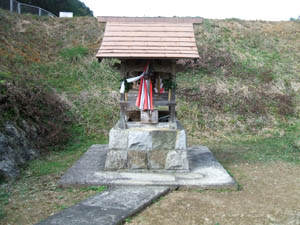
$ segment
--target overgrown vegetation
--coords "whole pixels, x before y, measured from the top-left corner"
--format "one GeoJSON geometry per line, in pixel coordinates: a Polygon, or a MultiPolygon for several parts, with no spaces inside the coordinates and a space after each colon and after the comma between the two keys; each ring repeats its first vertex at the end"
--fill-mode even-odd
{"type": "MultiPolygon", "coordinates": [[[[201,60],[195,61],[184,61],[185,70],[177,75],[177,90],[178,96],[177,115],[189,134],[189,144],[207,144],[225,165],[235,162],[247,162],[271,160],[281,160],[296,163],[300,163],[299,109],[300,93],[300,32],[300,22],[277,22],[231,20],[205,20],[203,24],[195,25],[195,32],[201,60]]],[[[107,142],[108,131],[117,121],[119,113],[118,105],[120,78],[118,72],[111,67],[112,60],[104,60],[100,65],[94,57],[100,44],[104,26],[94,18],[81,18],[65,19],[38,17],[27,15],[13,15],[0,10],[0,113],[1,125],[7,120],[13,120],[20,124],[25,119],[38,129],[40,138],[35,143],[50,153],[31,163],[23,173],[23,178],[0,194],[0,198],[7,199],[10,192],[14,198],[21,199],[21,186],[29,187],[31,182],[36,182],[36,187],[47,192],[53,188],[55,195],[60,196],[58,187],[42,187],[48,178],[55,183],[65,169],[69,167],[91,144],[107,142]]],[[[72,203],[48,206],[50,208],[61,209],[72,203]]],[[[70,193],[64,189],[63,194],[70,193]]],[[[94,194],[98,190],[91,190],[94,194]]]]}
{"type": "Polygon", "coordinates": [[[201,142],[231,139],[233,135],[238,137],[247,136],[254,136],[275,135],[277,131],[282,129],[279,125],[288,121],[299,121],[299,105],[300,101],[299,94],[300,89],[299,82],[299,56],[300,44],[297,40],[299,34],[295,31],[300,28],[297,22],[269,22],[259,21],[253,22],[234,19],[226,20],[204,20],[203,24],[195,26],[196,38],[201,60],[181,62],[190,69],[178,75],[179,117],[191,135],[193,140],[201,138],[201,142]]]}
{"type": "Polygon", "coordinates": [[[44,1],[36,0],[17,0],[20,2],[30,4],[36,6],[38,6],[49,11],[58,16],[59,16],[59,12],[73,12],[74,16],[93,16],[93,13],[82,1],[78,0],[63,0],[65,1],[57,0],[42,0],[44,1]]]}

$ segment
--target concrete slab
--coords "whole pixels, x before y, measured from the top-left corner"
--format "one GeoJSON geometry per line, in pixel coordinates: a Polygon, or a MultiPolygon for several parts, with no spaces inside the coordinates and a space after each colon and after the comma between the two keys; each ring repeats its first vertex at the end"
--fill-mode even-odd
{"type": "Polygon", "coordinates": [[[228,188],[232,189],[236,188],[236,183],[223,167],[216,159],[208,148],[204,146],[195,146],[187,148],[188,159],[190,166],[190,172],[167,172],[164,170],[152,172],[142,171],[144,170],[126,171],[105,171],[104,168],[105,160],[108,149],[108,145],[93,145],[62,177],[59,182],[62,187],[75,186],[103,185],[112,186],[118,185],[127,186],[137,185],[146,186],[166,186],[173,187],[196,188],[203,189],[228,188]]]}
{"type": "Polygon", "coordinates": [[[109,225],[121,224],[124,220],[140,211],[149,205],[156,199],[170,191],[168,187],[137,187],[116,187],[89,198],[42,221],[36,224],[40,225],[109,225]]]}

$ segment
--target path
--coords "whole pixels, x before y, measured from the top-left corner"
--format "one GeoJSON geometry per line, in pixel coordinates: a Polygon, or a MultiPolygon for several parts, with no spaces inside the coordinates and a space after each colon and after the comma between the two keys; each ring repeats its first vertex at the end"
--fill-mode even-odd
{"type": "Polygon", "coordinates": [[[161,196],[165,194],[169,191],[169,187],[139,187],[117,187],[103,192],[87,199],[78,204],[75,205],[56,214],[37,224],[38,225],[87,225],[112,225],[119,224],[125,221],[126,218],[135,214],[143,209],[161,196]]]}

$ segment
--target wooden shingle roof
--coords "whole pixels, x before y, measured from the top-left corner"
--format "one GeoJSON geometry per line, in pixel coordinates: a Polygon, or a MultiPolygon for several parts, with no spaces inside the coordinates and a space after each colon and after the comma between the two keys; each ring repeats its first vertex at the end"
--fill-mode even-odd
{"type": "Polygon", "coordinates": [[[182,58],[199,58],[199,56],[196,44],[192,22],[146,22],[142,21],[130,22],[113,22],[107,21],[104,36],[99,50],[96,57],[101,58],[173,58],[177,59],[182,58]]]}

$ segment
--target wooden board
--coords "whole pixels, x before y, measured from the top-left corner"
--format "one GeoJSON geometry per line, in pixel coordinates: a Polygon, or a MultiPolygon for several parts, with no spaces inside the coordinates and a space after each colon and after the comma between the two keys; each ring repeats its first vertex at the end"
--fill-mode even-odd
{"type": "Polygon", "coordinates": [[[190,23],[153,23],[155,22],[141,23],[137,22],[133,23],[117,22],[109,22],[109,26],[124,26],[129,27],[127,26],[136,27],[145,27],[146,24],[147,26],[148,27],[192,27],[194,26],[190,23]]]}
{"type": "Polygon", "coordinates": [[[106,32],[105,30],[105,37],[194,37],[194,33],[190,32],[129,32],[131,31],[125,32],[127,31],[121,32],[114,32],[110,31],[106,32]]]}
{"type": "Polygon", "coordinates": [[[106,50],[117,50],[115,49],[124,50],[180,50],[194,50],[195,52],[197,51],[197,47],[195,46],[183,46],[185,47],[179,46],[121,46],[116,43],[116,45],[102,45],[101,47],[101,51],[106,50]]]}
{"type": "Polygon", "coordinates": [[[191,50],[159,50],[127,50],[123,50],[117,49],[119,50],[115,50],[111,49],[113,50],[101,50],[101,53],[133,53],[131,52],[138,53],[145,53],[147,54],[154,53],[161,54],[159,53],[165,54],[163,53],[180,54],[194,54],[195,51],[191,50]]]}
{"type": "Polygon", "coordinates": [[[117,58],[156,58],[154,57],[163,58],[199,58],[193,30],[193,25],[190,23],[180,23],[176,26],[178,24],[158,23],[117,23],[107,23],[101,46],[97,54],[97,57],[102,58],[106,57],[117,58]]]}
{"type": "Polygon", "coordinates": [[[199,17],[122,17],[104,16],[99,16],[97,18],[99,22],[105,22],[124,23],[166,23],[171,24],[176,23],[174,24],[181,23],[191,23],[189,24],[198,23],[202,23],[203,21],[203,19],[199,17]]]}
{"type": "MultiPolygon", "coordinates": [[[[182,47],[189,46],[187,47],[192,47],[196,46],[195,43],[191,42],[150,42],[152,41],[146,42],[135,42],[131,41],[133,42],[104,42],[103,41],[102,46],[116,46],[116,50],[117,48],[117,46],[153,46],[168,47],[175,46],[182,47]]],[[[101,47],[100,48],[101,50],[101,47]]]]}
{"type": "Polygon", "coordinates": [[[106,27],[105,31],[110,32],[189,32],[193,33],[193,28],[192,26],[184,27],[183,26],[179,27],[175,26],[167,27],[154,26],[156,27],[146,26],[111,26],[111,25],[106,27]]]}
{"type": "Polygon", "coordinates": [[[175,53],[174,54],[168,53],[137,53],[133,52],[127,53],[103,53],[101,52],[96,55],[96,57],[119,58],[159,58],[199,58],[199,55],[197,54],[183,54],[175,53]]]}
{"type": "Polygon", "coordinates": [[[136,41],[142,41],[142,42],[146,41],[150,41],[169,42],[195,42],[195,38],[193,37],[172,37],[171,38],[167,37],[106,37],[106,35],[103,39],[103,42],[109,42],[113,41],[120,42],[127,41],[125,42],[136,41]]]}

